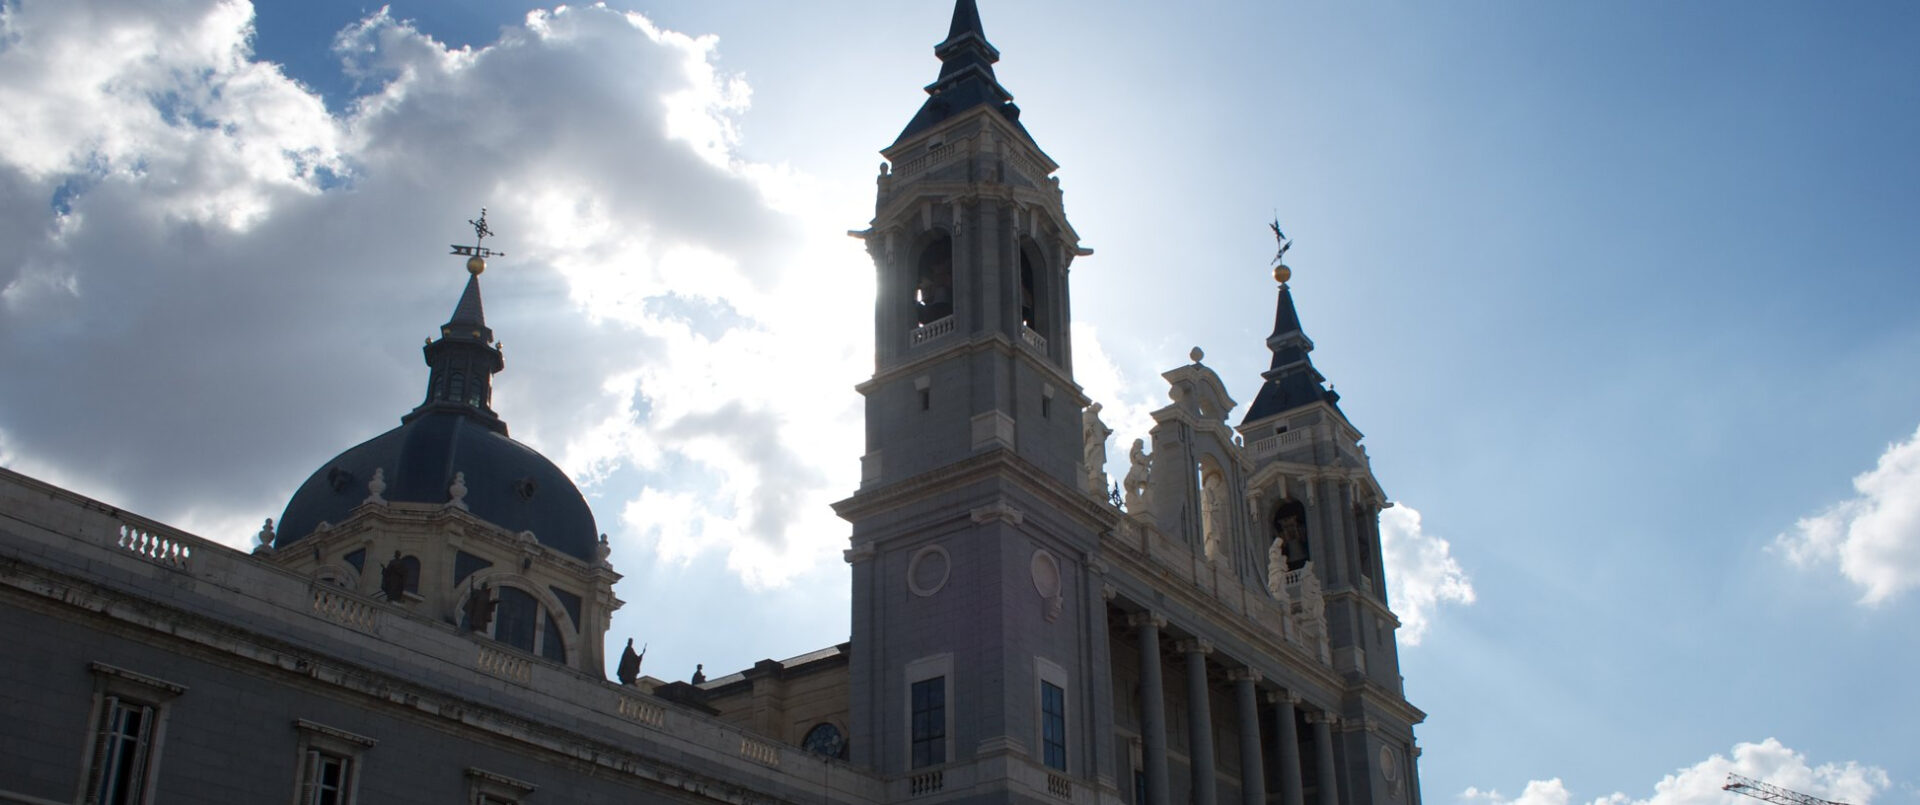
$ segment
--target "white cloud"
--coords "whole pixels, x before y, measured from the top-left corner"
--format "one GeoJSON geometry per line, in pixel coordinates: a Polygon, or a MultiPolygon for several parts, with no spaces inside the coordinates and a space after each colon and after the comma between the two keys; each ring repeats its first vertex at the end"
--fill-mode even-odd
{"type": "MultiPolygon", "coordinates": [[[[1758,743],[1741,742],[1733,747],[1730,758],[1716,753],[1706,759],[1665,776],[1653,786],[1653,795],[1642,798],[1619,792],[1591,799],[1591,805],[1733,805],[1753,801],[1722,789],[1730,772],[1824,799],[1859,805],[1869,805],[1875,795],[1888,789],[1891,781],[1885,770],[1852,761],[1811,765],[1805,755],[1783,745],[1779,740],[1770,737],[1758,743]]],[[[1509,799],[1492,790],[1469,788],[1458,797],[1463,801],[1491,805],[1563,805],[1570,801],[1570,793],[1559,778],[1529,781],[1519,799],[1509,799]]]]}
{"type": "Polygon", "coordinates": [[[482,48],[448,48],[381,10],[341,32],[334,42],[358,93],[340,114],[250,50],[252,6],[239,0],[25,2],[0,9],[0,240],[0,447],[0,461],[239,546],[325,458],[390,426],[417,401],[427,373],[415,349],[451,309],[465,275],[443,252],[483,203],[507,253],[484,277],[490,322],[508,348],[494,403],[517,437],[551,456],[585,484],[624,564],[714,550],[751,586],[778,585],[833,555],[847,533],[826,504],[855,487],[860,431],[854,383],[867,371],[871,265],[842,231],[870,213],[870,188],[856,178],[845,188],[734,155],[751,91],[716,65],[718,40],[662,30],[643,17],[596,7],[536,11],[482,48]]]}
{"type": "Polygon", "coordinates": [[[1801,568],[1835,563],[1844,576],[1862,588],[1861,604],[1879,605],[1920,584],[1920,429],[1905,442],[1889,445],[1874,468],[1853,478],[1856,496],[1832,505],[1818,514],[1797,521],[1794,532],[1779,535],[1773,545],[1801,568]]]}
{"type": "Polygon", "coordinates": [[[1423,531],[1420,511],[1401,503],[1382,511],[1380,520],[1381,544],[1387,586],[1395,611],[1403,624],[1398,637],[1404,645],[1419,645],[1438,606],[1448,603],[1470,605],[1476,600],[1470,578],[1451,554],[1449,541],[1423,531]]]}
{"type": "Polygon", "coordinates": [[[1528,782],[1521,795],[1516,798],[1509,798],[1494,790],[1484,791],[1471,787],[1461,794],[1460,800],[1471,803],[1486,803],[1486,805],[1566,805],[1569,801],[1570,794],[1559,777],[1543,781],[1537,780],[1528,782]]]}

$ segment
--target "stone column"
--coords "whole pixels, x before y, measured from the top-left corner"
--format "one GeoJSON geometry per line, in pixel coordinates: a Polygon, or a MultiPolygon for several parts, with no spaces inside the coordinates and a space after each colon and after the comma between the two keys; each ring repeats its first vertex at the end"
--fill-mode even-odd
{"type": "Polygon", "coordinates": [[[1197,805],[1218,805],[1217,783],[1210,714],[1210,703],[1206,672],[1206,655],[1212,651],[1211,644],[1203,640],[1191,639],[1180,642],[1178,649],[1186,656],[1190,738],[1189,742],[1192,772],[1192,801],[1197,805]]]}
{"type": "Polygon", "coordinates": [[[1333,719],[1333,715],[1324,711],[1313,715],[1314,731],[1319,781],[1319,805],[1339,805],[1336,777],[1336,768],[1331,727],[1333,719]]]}
{"type": "Polygon", "coordinates": [[[1256,685],[1262,676],[1258,670],[1251,668],[1240,668],[1229,671],[1229,678],[1234,682],[1237,708],[1236,715],[1241,755],[1243,805],[1265,805],[1266,794],[1263,755],[1260,743],[1259,712],[1256,685]]]}
{"type": "Polygon", "coordinates": [[[1171,805],[1169,785],[1161,656],[1159,648],[1160,628],[1166,624],[1165,619],[1148,612],[1138,612],[1130,616],[1129,623],[1137,629],[1141,678],[1143,761],[1146,781],[1148,805],[1171,805]]]}
{"type": "Polygon", "coordinates": [[[1272,695],[1273,709],[1276,724],[1275,761],[1279,769],[1279,782],[1281,797],[1281,805],[1304,805],[1300,751],[1297,733],[1295,699],[1290,692],[1282,691],[1272,695]]]}

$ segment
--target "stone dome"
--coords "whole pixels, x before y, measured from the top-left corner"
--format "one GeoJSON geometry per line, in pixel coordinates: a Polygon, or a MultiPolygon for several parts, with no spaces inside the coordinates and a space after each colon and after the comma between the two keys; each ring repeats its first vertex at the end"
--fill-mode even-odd
{"type": "Polygon", "coordinates": [[[425,399],[395,428],[343,452],[316,470],[295,493],[279,520],[274,548],[284,548],[310,535],[321,522],[340,524],[370,496],[369,484],[378,470],[383,472],[382,498],[390,502],[442,505],[449,502],[456,474],[464,472],[464,505],[474,516],[513,533],[530,531],[542,545],[591,563],[597,560],[598,541],[594,518],[581,493],[564,472],[536,451],[508,437],[506,425],[491,408],[491,376],[504,368],[504,359],[484,319],[478,272],[472,272],[451,318],[422,350],[430,370],[425,399]]]}
{"type": "Polygon", "coordinates": [[[340,454],[320,467],[298,488],[279,520],[275,548],[285,548],[311,533],[321,522],[342,523],[369,495],[368,485],[376,470],[384,470],[384,498],[391,503],[447,504],[456,473],[463,473],[467,492],[463,501],[474,516],[514,533],[529,531],[545,546],[591,563],[596,558],[597,532],[591,509],[567,474],[535,450],[458,411],[430,411],[340,454]]]}

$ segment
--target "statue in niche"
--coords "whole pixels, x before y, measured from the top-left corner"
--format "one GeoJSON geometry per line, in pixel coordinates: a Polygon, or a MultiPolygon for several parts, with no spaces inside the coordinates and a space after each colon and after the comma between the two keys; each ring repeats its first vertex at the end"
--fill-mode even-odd
{"type": "Polygon", "coordinates": [[[1096,495],[1107,489],[1107,477],[1104,469],[1106,462],[1106,440],[1114,432],[1101,421],[1099,414],[1103,407],[1101,403],[1094,402],[1083,411],[1084,462],[1086,469],[1086,489],[1096,495]]]}
{"type": "Polygon", "coordinates": [[[1135,439],[1129,452],[1130,466],[1123,483],[1126,510],[1130,513],[1142,513],[1148,509],[1147,494],[1150,472],[1149,455],[1145,452],[1144,439],[1135,439]]]}
{"type": "Polygon", "coordinates": [[[400,551],[395,550],[391,560],[383,565],[381,573],[381,584],[380,589],[384,597],[390,602],[400,602],[404,597],[406,592],[408,571],[400,551]]]}
{"type": "Polygon", "coordinates": [[[645,646],[636,654],[632,646],[633,639],[629,637],[617,668],[617,679],[621,685],[630,686],[635,684],[644,658],[645,646]]]}
{"type": "Polygon", "coordinates": [[[490,626],[498,600],[493,595],[488,584],[484,582],[472,589],[465,605],[465,612],[469,630],[476,632],[486,632],[490,626]]]}
{"type": "Polygon", "coordinates": [[[1223,561],[1226,554],[1226,533],[1228,526],[1228,509],[1224,485],[1221,474],[1217,472],[1205,473],[1202,483],[1203,525],[1205,554],[1209,561],[1223,561]]]}

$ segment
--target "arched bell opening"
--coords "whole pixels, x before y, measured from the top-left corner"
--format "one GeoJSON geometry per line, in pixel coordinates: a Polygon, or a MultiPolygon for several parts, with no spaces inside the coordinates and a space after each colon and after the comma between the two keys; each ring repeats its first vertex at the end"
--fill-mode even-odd
{"type": "Polygon", "coordinates": [[[1305,505],[1288,497],[1277,503],[1270,522],[1273,540],[1277,542],[1284,557],[1287,571],[1299,570],[1311,559],[1305,505]]]}
{"type": "Polygon", "coordinates": [[[953,243],[950,237],[943,233],[935,236],[919,252],[915,265],[914,299],[917,325],[925,326],[951,316],[954,311],[953,243]]]}

